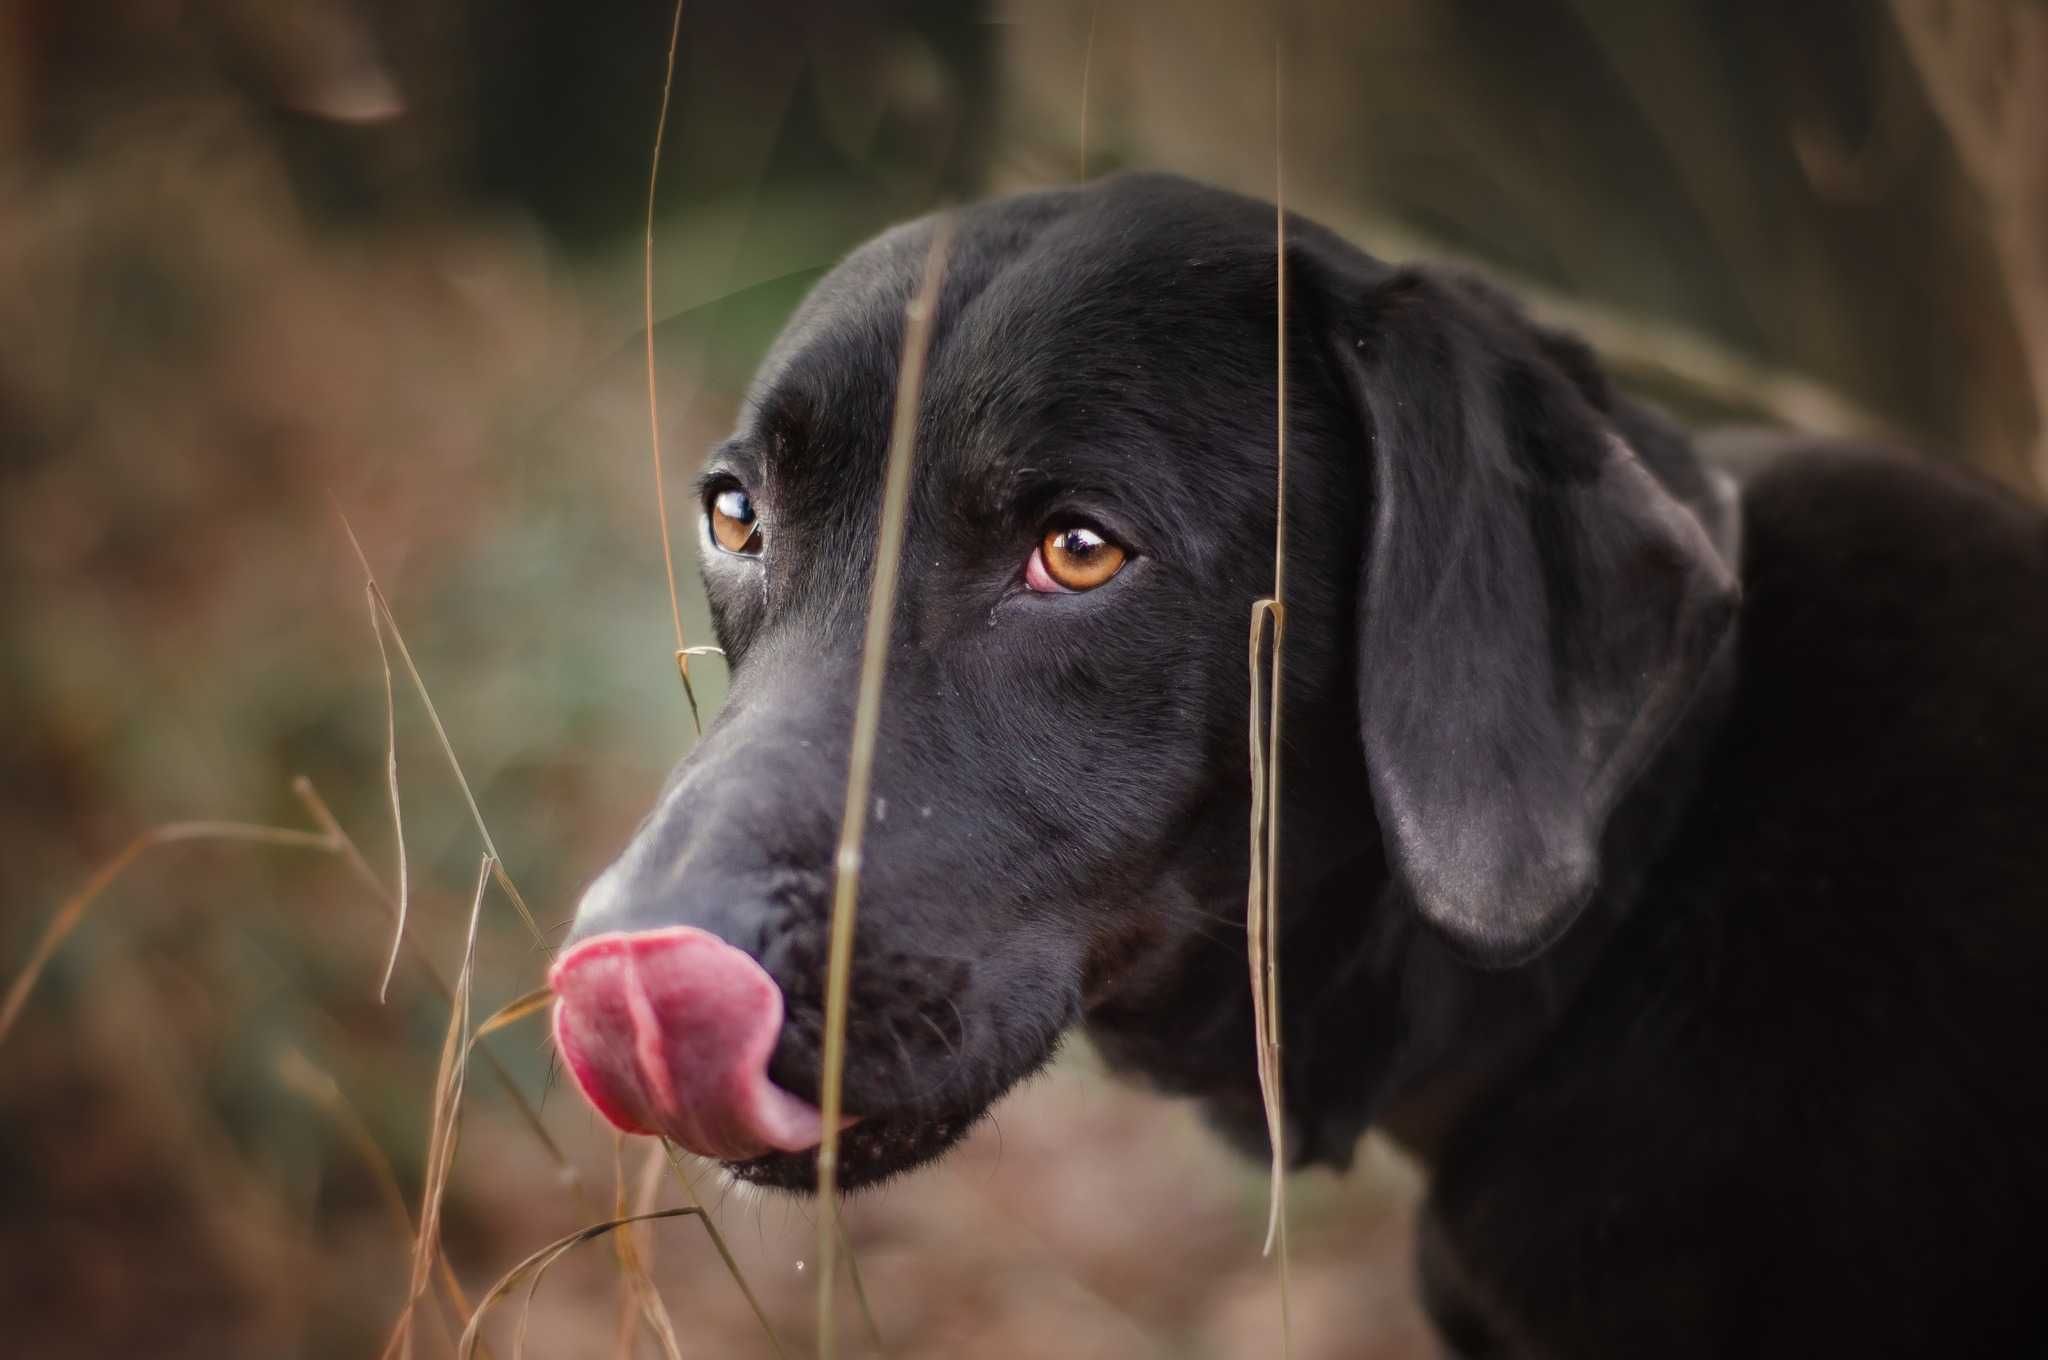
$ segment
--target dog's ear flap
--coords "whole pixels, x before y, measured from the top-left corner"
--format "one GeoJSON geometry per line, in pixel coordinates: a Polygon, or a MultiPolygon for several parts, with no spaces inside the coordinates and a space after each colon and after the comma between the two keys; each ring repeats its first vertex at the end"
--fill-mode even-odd
{"type": "Polygon", "coordinates": [[[1355,290],[1327,313],[1332,355],[1372,445],[1372,509],[1358,605],[1360,719],[1374,803],[1393,865],[1423,916],[1474,960],[1501,967],[1532,956],[1564,933],[1597,887],[1600,842],[1609,813],[1682,715],[1735,612],[1735,579],[1692,513],[1667,493],[1522,322],[1493,315],[1424,275],[1405,271],[1355,290]]]}

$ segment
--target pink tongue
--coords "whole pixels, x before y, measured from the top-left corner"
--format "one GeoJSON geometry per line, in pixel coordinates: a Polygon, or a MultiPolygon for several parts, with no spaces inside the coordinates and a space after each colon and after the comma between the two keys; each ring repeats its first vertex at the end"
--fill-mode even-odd
{"type": "Polygon", "coordinates": [[[771,1083],[766,1070],[783,1021],[783,997],[773,980],[750,955],[695,927],[674,927],[653,931],[599,935],[579,943],[557,960],[549,980],[558,1000],[553,1027],[557,1047],[589,1102],[611,1122],[629,1133],[662,1133],[696,1154],[723,1160],[744,1160],[771,1151],[799,1152],[818,1144],[823,1125],[815,1107],[771,1083]]]}

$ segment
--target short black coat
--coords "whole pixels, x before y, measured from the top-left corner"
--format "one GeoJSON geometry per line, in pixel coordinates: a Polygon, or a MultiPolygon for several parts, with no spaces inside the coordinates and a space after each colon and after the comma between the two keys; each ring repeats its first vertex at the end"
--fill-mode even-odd
{"type": "MultiPolygon", "coordinates": [[[[1740,490],[1717,465],[1722,446],[1613,391],[1590,352],[1471,279],[1377,263],[1310,222],[1289,225],[1289,581],[1281,917],[1288,1156],[1342,1166],[1368,1124],[1388,1126],[1430,1170],[1420,1250],[1424,1298],[1450,1345],[1468,1356],[2037,1355],[2048,1342],[2048,1079],[2048,528],[2037,510],[1966,474],[1792,436],[1744,440],[1740,490]]],[[[1166,176],[1128,176],[961,211],[932,346],[861,897],[849,1066],[845,1180],[875,1181],[939,1153],[1079,1024],[1117,1067],[1201,1101],[1225,1133],[1263,1150],[1242,926],[1246,864],[1246,623],[1271,581],[1276,297],[1272,208],[1166,176]],[[1131,564],[1099,591],[1053,598],[1024,590],[1021,565],[1047,527],[1079,520],[1127,545],[1131,564]]],[[[770,1074],[797,1093],[816,1094],[823,930],[902,316],[934,229],[929,219],[884,235],[829,275],[791,321],[704,485],[748,489],[766,532],[758,560],[705,552],[712,611],[733,666],[732,701],[579,915],[576,934],[693,922],[755,953],[784,988],[790,1018],[770,1074]]],[[[805,1187],[809,1159],[776,1155],[734,1169],[758,1182],[805,1187]]]]}

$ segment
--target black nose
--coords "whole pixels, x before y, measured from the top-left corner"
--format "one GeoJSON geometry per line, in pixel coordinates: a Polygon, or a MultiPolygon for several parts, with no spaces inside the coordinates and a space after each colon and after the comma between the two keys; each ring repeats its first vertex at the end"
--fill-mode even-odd
{"type": "Polygon", "coordinates": [[[821,910],[830,889],[829,874],[840,811],[834,791],[844,776],[821,739],[776,722],[729,710],[678,769],[658,803],[615,862],[586,889],[569,936],[572,943],[596,934],[693,926],[757,956],[782,923],[821,910]]]}

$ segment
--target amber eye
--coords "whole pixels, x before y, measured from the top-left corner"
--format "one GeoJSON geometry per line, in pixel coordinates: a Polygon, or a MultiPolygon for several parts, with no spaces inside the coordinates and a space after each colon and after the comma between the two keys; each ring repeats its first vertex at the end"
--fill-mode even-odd
{"type": "Polygon", "coordinates": [[[1052,530],[1044,536],[1027,565],[1025,582],[1029,588],[1044,593],[1070,593],[1091,590],[1104,584],[1117,574],[1127,559],[1126,551],[1095,530],[1084,526],[1069,526],[1052,530]]]}
{"type": "Polygon", "coordinates": [[[707,498],[707,514],[712,538],[723,551],[739,555],[758,555],[762,547],[762,535],[751,500],[745,490],[736,486],[729,486],[707,498]]]}

